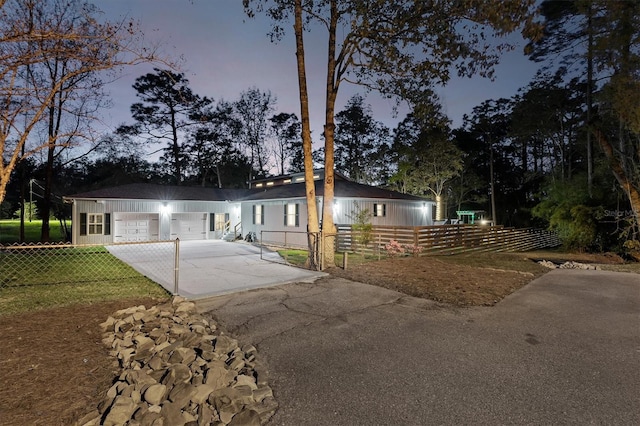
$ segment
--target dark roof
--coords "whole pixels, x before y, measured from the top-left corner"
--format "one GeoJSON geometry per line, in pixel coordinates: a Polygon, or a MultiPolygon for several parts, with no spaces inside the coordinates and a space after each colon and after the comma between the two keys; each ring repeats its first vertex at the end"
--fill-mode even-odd
{"type": "Polygon", "coordinates": [[[175,186],[141,183],[135,183],[121,186],[100,189],[66,196],[65,199],[132,199],[161,200],[187,200],[210,201],[221,201],[237,199],[247,194],[247,190],[243,189],[227,189],[185,186],[175,186]]]}
{"type": "MultiPolygon", "coordinates": [[[[425,200],[419,197],[390,190],[357,183],[348,180],[338,179],[334,179],[334,197],[355,198],[390,199],[421,201],[425,200]]],[[[296,198],[303,198],[306,196],[305,183],[295,183],[267,188],[253,189],[246,195],[238,201],[264,200],[296,198]]],[[[315,181],[315,190],[317,196],[323,196],[323,181],[315,181]]]]}
{"type": "MultiPolygon", "coordinates": [[[[265,200],[299,198],[305,198],[305,183],[299,183],[276,186],[265,188],[241,189],[234,189],[161,185],[157,184],[135,183],[126,185],[100,189],[66,196],[65,199],[127,199],[134,200],[138,199],[153,200],[235,201],[265,200]]],[[[355,198],[394,199],[421,201],[425,199],[411,195],[341,179],[335,179],[334,197],[355,198]]],[[[323,181],[315,181],[316,196],[323,196],[323,181]]]]}

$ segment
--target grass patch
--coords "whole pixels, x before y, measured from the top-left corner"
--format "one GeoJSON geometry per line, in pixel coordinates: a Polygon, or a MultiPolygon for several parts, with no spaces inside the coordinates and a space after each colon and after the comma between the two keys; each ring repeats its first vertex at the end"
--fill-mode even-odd
{"type": "MultiPolygon", "coordinates": [[[[277,251],[283,259],[292,264],[298,266],[304,266],[308,255],[308,251],[299,249],[281,249],[277,251]]],[[[361,264],[380,260],[379,255],[348,253],[348,265],[359,265],[361,264]]],[[[342,267],[344,260],[345,253],[340,252],[335,254],[334,262],[336,266],[342,267]]],[[[384,256],[382,256],[383,260],[384,256]]]]}
{"type": "MultiPolygon", "coordinates": [[[[20,220],[0,220],[0,244],[12,244],[20,242],[20,220]]],[[[41,234],[42,220],[32,220],[31,222],[25,220],[25,242],[28,243],[39,242],[41,234]]],[[[66,240],[66,236],[57,219],[50,221],[50,240],[55,241],[62,242],[66,240]]],[[[71,221],[67,221],[67,225],[70,225],[71,221]]]]}
{"type": "Polygon", "coordinates": [[[96,247],[32,248],[19,250],[6,248],[0,252],[0,315],[10,314],[47,308],[129,298],[150,297],[168,297],[166,290],[112,255],[103,247],[96,247]]]}
{"type": "Polygon", "coordinates": [[[287,262],[297,266],[304,266],[306,260],[308,256],[308,251],[304,250],[292,249],[281,249],[277,250],[278,254],[287,262]]]}

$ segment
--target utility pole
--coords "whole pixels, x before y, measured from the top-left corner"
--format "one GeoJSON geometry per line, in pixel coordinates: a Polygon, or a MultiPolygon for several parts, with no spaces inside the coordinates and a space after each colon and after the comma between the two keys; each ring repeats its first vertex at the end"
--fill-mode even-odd
{"type": "Polygon", "coordinates": [[[29,222],[32,222],[33,202],[33,179],[30,179],[29,183],[30,189],[30,196],[29,215],[29,222]]]}

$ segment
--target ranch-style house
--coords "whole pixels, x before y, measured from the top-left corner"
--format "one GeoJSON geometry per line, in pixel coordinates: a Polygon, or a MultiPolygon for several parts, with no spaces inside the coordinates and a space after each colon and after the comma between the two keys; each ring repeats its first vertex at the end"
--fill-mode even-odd
{"type": "MultiPolygon", "coordinates": [[[[300,173],[253,181],[250,189],[228,189],[136,183],[65,196],[65,201],[72,203],[72,244],[107,244],[117,242],[172,240],[178,238],[182,240],[233,239],[250,234],[268,241],[282,241],[285,237],[289,243],[304,245],[307,227],[307,216],[304,175],[300,173]]],[[[360,210],[367,209],[371,214],[370,222],[374,225],[401,226],[422,226],[433,225],[434,202],[410,195],[354,182],[336,173],[335,178],[334,223],[347,225],[354,223],[353,215],[360,210]]],[[[314,175],[316,186],[316,202],[320,212],[323,200],[323,170],[318,170],[314,175]]]]}

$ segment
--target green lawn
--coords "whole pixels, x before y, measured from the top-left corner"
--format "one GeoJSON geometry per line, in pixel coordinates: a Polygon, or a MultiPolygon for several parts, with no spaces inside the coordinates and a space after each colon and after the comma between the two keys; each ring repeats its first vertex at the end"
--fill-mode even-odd
{"type": "MultiPolygon", "coordinates": [[[[284,260],[292,264],[303,267],[308,256],[308,251],[297,249],[283,249],[277,251],[284,260]]],[[[368,262],[380,260],[387,256],[381,256],[369,254],[349,253],[348,256],[348,265],[356,265],[368,262]]],[[[335,265],[340,267],[343,265],[344,257],[344,253],[339,252],[335,254],[335,265]]]]}
{"type": "MultiPolygon", "coordinates": [[[[0,244],[12,244],[20,242],[20,220],[0,220],[0,244]]],[[[40,220],[34,220],[30,222],[25,219],[25,242],[29,243],[38,242],[40,241],[42,221],[40,220]]],[[[62,242],[66,239],[61,226],[58,220],[50,219],[50,240],[53,242],[62,242]]],[[[67,225],[70,226],[70,221],[67,221],[67,225]]]]}
{"type": "Polygon", "coordinates": [[[80,248],[64,247],[66,248],[22,249],[0,249],[0,315],[29,311],[39,309],[83,303],[91,303],[100,301],[142,297],[167,297],[168,293],[162,287],[143,276],[129,266],[110,254],[104,247],[84,247],[80,248]]]}

